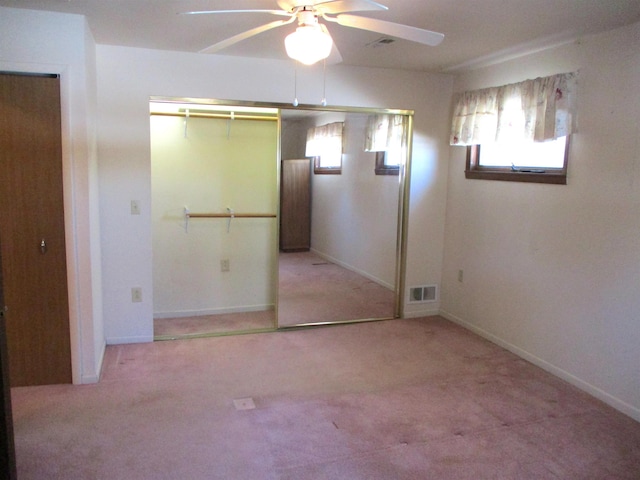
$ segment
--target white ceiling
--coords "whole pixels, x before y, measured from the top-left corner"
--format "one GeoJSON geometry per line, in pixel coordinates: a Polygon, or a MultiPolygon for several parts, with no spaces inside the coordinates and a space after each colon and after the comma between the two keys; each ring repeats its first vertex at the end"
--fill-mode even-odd
{"type": "MultiPolygon", "coordinates": [[[[435,48],[399,40],[389,45],[373,47],[367,45],[380,39],[382,35],[330,23],[328,27],[343,57],[343,64],[437,72],[457,70],[490,62],[503,57],[516,55],[575,39],[585,34],[603,31],[640,21],[640,0],[379,0],[390,9],[380,12],[359,12],[355,14],[445,33],[444,42],[435,48]]],[[[279,9],[275,0],[0,0],[0,6],[55,11],[85,15],[97,43],[155,49],[195,52],[235,34],[281,18],[266,13],[207,15],[178,15],[181,11],[220,9],[279,9]]],[[[269,31],[230,47],[218,54],[263,58],[285,58],[283,38],[295,28],[294,23],[269,31]]]]}

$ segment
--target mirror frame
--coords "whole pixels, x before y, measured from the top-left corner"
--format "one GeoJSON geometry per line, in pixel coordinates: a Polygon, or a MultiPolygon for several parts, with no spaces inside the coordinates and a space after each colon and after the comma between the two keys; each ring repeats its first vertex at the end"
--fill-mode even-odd
{"type": "MultiPolygon", "coordinates": [[[[355,319],[351,320],[305,323],[292,325],[280,326],[278,322],[278,301],[276,297],[275,319],[274,330],[281,330],[326,325],[336,325],[387,320],[404,317],[404,300],[408,225],[411,162],[413,141],[413,110],[365,107],[303,104],[296,105],[283,103],[184,97],[149,96],[149,102],[168,103],[188,103],[215,106],[269,108],[278,110],[277,135],[277,193],[279,199],[281,192],[281,152],[282,118],[281,112],[285,110],[290,111],[302,110],[307,111],[367,114],[387,114],[406,115],[408,119],[407,151],[404,165],[400,169],[398,182],[399,188],[397,233],[396,237],[395,298],[394,315],[390,317],[355,319]]],[[[231,332],[233,334],[254,333],[254,330],[231,332]]],[[[276,291],[278,291],[279,275],[276,271],[276,291]]],[[[278,225],[278,237],[275,245],[279,245],[280,229],[278,225]]],[[[278,218],[280,218],[280,206],[278,202],[278,218]]]]}

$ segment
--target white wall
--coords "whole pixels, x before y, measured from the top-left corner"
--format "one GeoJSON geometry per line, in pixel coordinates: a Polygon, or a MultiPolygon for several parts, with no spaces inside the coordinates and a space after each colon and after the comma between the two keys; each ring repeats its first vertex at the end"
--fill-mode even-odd
{"type": "Polygon", "coordinates": [[[153,254],[153,295],[154,319],[273,309],[275,304],[277,270],[277,222],[275,218],[227,219],[191,219],[185,224],[184,207],[195,213],[227,214],[227,207],[238,213],[277,214],[277,140],[278,127],[276,121],[232,120],[190,117],[188,121],[186,138],[183,117],[151,116],[151,133],[153,254]],[[221,260],[229,260],[229,272],[221,272],[221,260]]]}
{"type": "MultiPolygon", "coordinates": [[[[294,95],[294,70],[292,62],[203,55],[107,46],[97,46],[101,220],[103,259],[103,290],[106,313],[105,331],[109,343],[148,341],[152,340],[152,270],[150,202],[151,198],[148,100],[151,95],[290,103],[294,95]],[[143,303],[131,303],[131,286],[143,287],[143,303]],[[131,199],[140,200],[142,215],[130,216],[131,199]]],[[[384,107],[415,110],[414,177],[412,192],[407,276],[410,284],[440,283],[442,257],[448,148],[446,143],[452,81],[449,76],[376,69],[336,66],[327,69],[327,99],[330,104],[350,106],[384,107]]],[[[317,104],[322,97],[322,67],[318,66],[298,71],[298,98],[301,104],[317,104]]],[[[408,312],[417,315],[421,312],[419,305],[408,312]]]]}
{"type": "Polygon", "coordinates": [[[311,246],[313,250],[328,259],[391,289],[395,288],[395,275],[399,193],[398,176],[385,176],[375,175],[375,153],[363,151],[367,116],[363,114],[328,113],[314,119],[314,126],[340,121],[344,122],[342,170],[340,175],[312,174],[312,211],[311,246]]]}
{"type": "Polygon", "coordinates": [[[280,146],[281,150],[281,159],[285,160],[290,159],[298,159],[305,158],[306,139],[307,131],[307,124],[305,120],[297,118],[283,118],[281,124],[281,142],[280,146]]]}
{"type": "Polygon", "coordinates": [[[101,278],[98,214],[97,167],[95,121],[96,90],[95,71],[95,43],[83,17],[0,7],[0,70],[22,72],[60,73],[61,82],[64,202],[69,290],[73,383],[89,383],[98,381],[105,344],[102,321],[101,278]]]}
{"type": "Polygon", "coordinates": [[[472,328],[577,385],[640,421],[640,323],[638,317],[640,310],[640,162],[639,126],[640,106],[640,23],[611,32],[585,38],[578,42],[461,75],[454,86],[456,91],[499,85],[557,73],[579,70],[578,101],[578,132],[572,136],[567,186],[541,185],[464,179],[465,148],[451,146],[442,306],[446,316],[472,328]],[[464,270],[463,283],[456,281],[459,269],[464,270]]]}

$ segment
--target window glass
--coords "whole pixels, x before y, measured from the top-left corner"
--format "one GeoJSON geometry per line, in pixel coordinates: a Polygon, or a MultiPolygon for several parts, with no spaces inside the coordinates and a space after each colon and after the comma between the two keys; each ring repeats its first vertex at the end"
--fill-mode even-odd
{"type": "Polygon", "coordinates": [[[330,139],[325,140],[325,144],[322,146],[319,157],[320,157],[320,166],[324,168],[337,168],[341,167],[342,157],[342,144],[341,139],[330,138],[330,139]]]}
{"type": "Polygon", "coordinates": [[[314,167],[314,174],[341,174],[342,158],[342,153],[338,154],[336,152],[315,156],[313,157],[314,167]]]}
{"type": "Polygon", "coordinates": [[[479,160],[479,166],[518,167],[549,168],[563,168],[566,143],[566,137],[560,137],[559,139],[542,142],[538,142],[518,140],[505,141],[490,143],[483,143],[479,160]]]}
{"type": "Polygon", "coordinates": [[[343,143],[342,145],[343,121],[310,128],[307,133],[306,156],[314,158],[314,173],[341,174],[343,143]]]}
{"type": "Polygon", "coordinates": [[[566,184],[568,155],[569,149],[569,137],[562,137],[544,142],[522,141],[506,141],[467,146],[467,159],[465,173],[466,178],[471,179],[499,180],[508,181],[560,184],[566,184]]]}
{"type": "Polygon", "coordinates": [[[385,152],[384,159],[384,165],[387,167],[397,167],[401,164],[403,152],[401,148],[395,148],[389,150],[385,152]]]}

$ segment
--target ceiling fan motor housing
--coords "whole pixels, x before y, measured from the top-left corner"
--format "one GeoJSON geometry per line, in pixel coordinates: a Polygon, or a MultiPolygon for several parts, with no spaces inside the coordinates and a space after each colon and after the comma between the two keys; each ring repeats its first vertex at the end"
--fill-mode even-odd
{"type": "Polygon", "coordinates": [[[318,18],[316,14],[313,10],[307,10],[307,7],[304,7],[304,9],[300,10],[297,15],[298,15],[298,22],[299,26],[313,26],[318,25],[318,18]]]}

